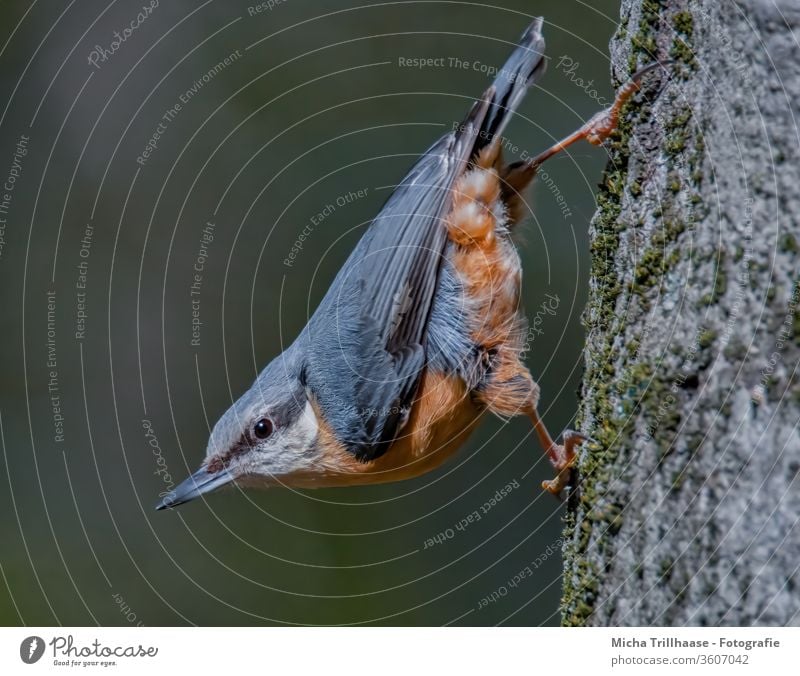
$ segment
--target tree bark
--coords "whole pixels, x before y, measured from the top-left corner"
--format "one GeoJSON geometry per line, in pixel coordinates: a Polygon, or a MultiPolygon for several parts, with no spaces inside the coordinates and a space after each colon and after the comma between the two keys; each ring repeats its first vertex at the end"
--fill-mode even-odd
{"type": "Polygon", "coordinates": [[[798,255],[800,236],[800,46],[800,8],[795,0],[622,0],[622,23],[610,46],[615,82],[623,82],[634,69],[656,59],[673,59],[669,76],[656,76],[626,108],[603,179],[592,229],[592,268],[580,420],[581,429],[597,441],[581,451],[579,492],[571,501],[566,530],[563,618],[564,625],[783,625],[800,623],[800,509],[799,362],[800,338],[798,255]]]}

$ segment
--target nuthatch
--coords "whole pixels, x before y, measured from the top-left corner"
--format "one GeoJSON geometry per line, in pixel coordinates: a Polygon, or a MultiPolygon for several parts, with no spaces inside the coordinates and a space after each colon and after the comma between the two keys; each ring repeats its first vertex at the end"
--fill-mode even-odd
{"type": "Polygon", "coordinates": [[[334,280],[324,299],[293,344],[265,368],[248,391],[221,417],[212,431],[203,465],[159,504],[160,509],[184,503],[224,485],[320,487],[380,483],[415,477],[439,466],[464,442],[486,410],[503,417],[527,415],[557,475],[542,486],[557,496],[567,484],[576,455],[575,446],[587,438],[566,430],[559,445],[552,439],[537,412],[539,389],[522,360],[527,325],[520,308],[521,263],[510,234],[524,213],[521,192],[531,183],[543,161],[581,138],[600,145],[615,128],[622,103],[638,88],[643,68],[620,91],[611,107],[599,113],[577,131],[534,158],[506,165],[502,159],[503,131],[530,86],[545,68],[541,18],[534,19],[494,82],[475,103],[464,120],[423,155],[392,194],[334,280]]]}

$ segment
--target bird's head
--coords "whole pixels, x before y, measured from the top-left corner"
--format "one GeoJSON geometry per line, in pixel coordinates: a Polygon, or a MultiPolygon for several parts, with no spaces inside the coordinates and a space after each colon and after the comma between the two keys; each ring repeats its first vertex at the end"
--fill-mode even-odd
{"type": "Polygon", "coordinates": [[[156,509],[162,509],[182,504],[233,482],[245,486],[277,484],[286,481],[291,482],[293,476],[313,473],[316,462],[318,429],[317,417],[297,369],[290,369],[284,359],[278,358],[262,372],[249,390],[226,411],[216,424],[208,442],[205,459],[201,467],[164,498],[156,509]]]}

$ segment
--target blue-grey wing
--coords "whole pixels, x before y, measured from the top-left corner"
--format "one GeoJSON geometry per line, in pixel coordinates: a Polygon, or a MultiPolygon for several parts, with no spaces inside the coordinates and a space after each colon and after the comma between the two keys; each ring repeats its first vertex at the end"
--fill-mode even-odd
{"type": "Polygon", "coordinates": [[[479,149],[502,129],[530,83],[543,68],[543,40],[540,33],[541,19],[535,20],[495,81],[471,110],[463,123],[432,146],[403,179],[353,251],[306,329],[308,357],[306,378],[328,423],[340,439],[359,459],[368,460],[381,455],[395,438],[408,416],[426,361],[426,332],[447,242],[446,218],[451,206],[453,185],[479,149]]]}
{"type": "MultiPolygon", "coordinates": [[[[375,458],[387,449],[407,414],[425,364],[425,332],[447,239],[447,229],[443,221],[451,205],[450,191],[469,158],[479,126],[467,126],[459,133],[448,134],[430,148],[400,183],[344,265],[307,328],[308,366],[306,377],[328,421],[341,441],[361,459],[375,458]]],[[[472,114],[481,120],[486,113],[486,100],[477,103],[472,114]]]]}

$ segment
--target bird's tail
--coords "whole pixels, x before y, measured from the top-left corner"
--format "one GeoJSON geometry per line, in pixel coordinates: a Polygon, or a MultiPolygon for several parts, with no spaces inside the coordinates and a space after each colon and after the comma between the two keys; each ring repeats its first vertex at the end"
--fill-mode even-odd
{"type": "Polygon", "coordinates": [[[544,55],[545,42],[541,31],[543,21],[541,17],[536,17],[522,35],[518,45],[498,72],[492,85],[480,99],[488,104],[477,134],[472,156],[476,155],[491,143],[502,147],[502,133],[525,95],[528,89],[545,70],[546,66],[544,55]]]}

